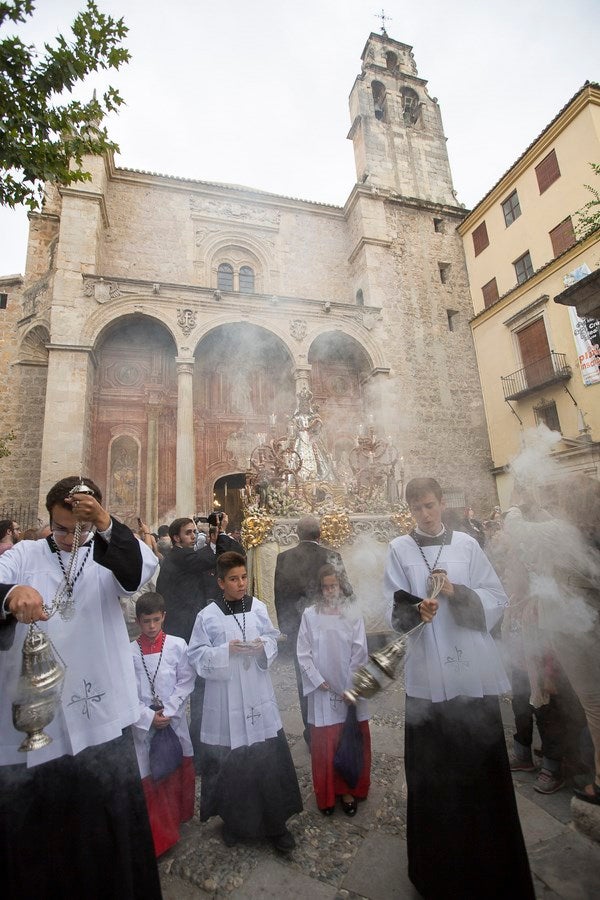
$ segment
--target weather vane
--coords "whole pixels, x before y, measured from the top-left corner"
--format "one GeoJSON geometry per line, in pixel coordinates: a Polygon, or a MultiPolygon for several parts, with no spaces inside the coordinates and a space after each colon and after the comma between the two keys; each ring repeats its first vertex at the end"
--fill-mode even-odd
{"type": "Polygon", "coordinates": [[[383,7],[380,14],[375,14],[375,17],[381,19],[381,34],[387,36],[386,21],[393,21],[392,17],[386,16],[383,7]]]}

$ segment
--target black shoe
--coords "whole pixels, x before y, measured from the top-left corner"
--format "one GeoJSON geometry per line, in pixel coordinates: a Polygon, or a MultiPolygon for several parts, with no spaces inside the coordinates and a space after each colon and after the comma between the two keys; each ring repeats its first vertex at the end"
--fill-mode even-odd
{"type": "Polygon", "coordinates": [[[221,835],[223,841],[227,847],[232,847],[238,844],[238,839],[236,835],[231,831],[230,831],[226,825],[223,825],[221,835]]]}
{"type": "Polygon", "coordinates": [[[331,816],[334,814],[335,808],[334,806],[330,806],[332,807],[320,808],[319,807],[319,811],[325,816],[331,816]]]}
{"type": "Polygon", "coordinates": [[[286,828],[285,831],[278,835],[271,837],[271,842],[276,849],[282,852],[290,852],[295,848],[296,844],[294,837],[290,831],[286,828]]]}
{"type": "Polygon", "coordinates": [[[351,817],[356,815],[357,809],[357,800],[353,799],[351,802],[347,802],[341,799],[341,803],[343,810],[345,814],[351,817]]]}
{"type": "Polygon", "coordinates": [[[585,802],[596,805],[600,805],[600,787],[593,783],[591,784],[592,792],[591,794],[584,789],[574,788],[574,796],[585,802]]]}

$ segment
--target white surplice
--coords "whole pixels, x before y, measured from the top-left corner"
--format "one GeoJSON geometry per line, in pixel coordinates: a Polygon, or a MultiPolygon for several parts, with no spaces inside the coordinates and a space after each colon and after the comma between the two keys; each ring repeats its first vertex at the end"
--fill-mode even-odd
{"type": "MultiPolygon", "coordinates": [[[[304,611],[300,625],[297,643],[297,654],[302,676],[304,694],[308,699],[308,722],[318,727],[334,725],[345,721],[348,707],[343,698],[343,692],[351,687],[353,673],[368,660],[368,653],[364,621],[362,617],[352,618],[347,614],[329,614],[318,611],[317,607],[311,606],[304,611]],[[323,691],[319,687],[325,681],[330,687],[330,691],[323,691]]],[[[369,718],[365,699],[357,703],[357,718],[361,721],[369,718]]]]}
{"type": "MultiPolygon", "coordinates": [[[[264,656],[248,656],[241,654],[230,654],[229,641],[242,639],[241,630],[233,615],[225,615],[214,601],[198,613],[189,644],[188,658],[196,673],[206,680],[201,732],[202,743],[235,748],[254,744],[276,736],[282,725],[268,668],[276,657],[278,630],[271,624],[265,604],[254,596],[252,600],[252,608],[245,613],[247,643],[259,637],[264,645],[264,656]]],[[[236,617],[240,622],[243,616],[240,612],[236,617]]]]}
{"type": "MultiPolygon", "coordinates": [[[[132,594],[155,573],[158,560],[146,545],[137,540],[142,558],[142,572],[139,585],[133,590],[125,590],[110,570],[95,562],[91,550],[74,587],[74,616],[65,622],[57,611],[49,620],[36,622],[37,627],[47,635],[66,666],[62,697],[53,720],[44,730],[53,740],[45,747],[25,753],[17,750],[25,736],[14,728],[12,720],[12,703],[16,697],[22,661],[22,648],[28,626],[17,622],[13,645],[0,653],[0,765],[25,763],[35,766],[67,754],[74,755],[86,747],[102,744],[120,736],[124,728],[134,723],[140,717],[133,663],[119,597],[132,594]]],[[[0,583],[28,585],[38,590],[47,605],[51,605],[55,593],[64,579],[57,557],[46,540],[20,542],[0,557],[0,583]]],[[[85,545],[78,550],[73,572],[78,572],[89,547],[85,545]]],[[[70,555],[61,551],[62,562],[67,568],[70,555]]]]}
{"type": "MultiPolygon", "coordinates": [[[[186,714],[185,703],[194,688],[196,675],[187,658],[187,644],[183,639],[166,634],[162,657],[154,683],[154,690],[164,705],[163,714],[171,719],[171,725],[181,743],[184,756],[194,756],[186,714]]],[[[141,776],[143,778],[150,774],[149,759],[149,745],[155,730],[151,728],[155,711],[149,708],[153,700],[151,686],[142,661],[142,652],[136,640],[130,644],[135,670],[139,702],[139,717],[133,729],[134,742],[141,776]]],[[[160,652],[144,654],[143,658],[151,678],[154,678],[160,656],[160,652]]]]}
{"type": "MultiPolygon", "coordinates": [[[[464,627],[455,621],[448,598],[439,595],[439,609],[433,620],[409,638],[405,672],[406,691],[408,696],[440,702],[459,696],[482,697],[486,695],[497,695],[510,691],[510,683],[506,675],[498,648],[489,632],[499,621],[509,602],[497,575],[475,539],[461,532],[452,532],[451,543],[443,547],[436,566],[446,571],[450,582],[468,587],[478,595],[485,615],[486,632],[464,627]]],[[[395,539],[389,544],[384,575],[384,589],[388,607],[388,621],[392,622],[393,594],[400,589],[420,598],[428,597],[426,585],[429,572],[413,537],[406,535],[395,539]]],[[[421,547],[429,565],[433,569],[440,549],[439,545],[421,547]]]]}

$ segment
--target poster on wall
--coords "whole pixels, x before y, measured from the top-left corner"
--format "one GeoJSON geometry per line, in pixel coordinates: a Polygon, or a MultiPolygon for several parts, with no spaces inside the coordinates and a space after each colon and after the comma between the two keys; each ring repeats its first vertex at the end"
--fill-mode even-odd
{"type": "MultiPolygon", "coordinates": [[[[600,383],[600,322],[595,319],[579,317],[574,307],[570,306],[568,308],[580,370],[584,386],[600,383]]],[[[564,277],[564,282],[567,287],[573,284],[592,272],[587,265],[583,264],[564,277]]]]}

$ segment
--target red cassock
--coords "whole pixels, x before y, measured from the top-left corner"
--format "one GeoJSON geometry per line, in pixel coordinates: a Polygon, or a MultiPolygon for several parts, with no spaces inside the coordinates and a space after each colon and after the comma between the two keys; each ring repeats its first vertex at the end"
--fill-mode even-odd
{"type": "Polygon", "coordinates": [[[371,757],[371,745],[369,725],[368,721],[358,722],[363,738],[363,748],[364,758],[363,767],[357,784],[351,789],[333,767],[333,762],[343,728],[343,723],[319,727],[311,726],[311,750],[313,785],[319,810],[335,806],[337,796],[349,794],[358,799],[363,799],[367,797],[370,785],[371,757]]]}

